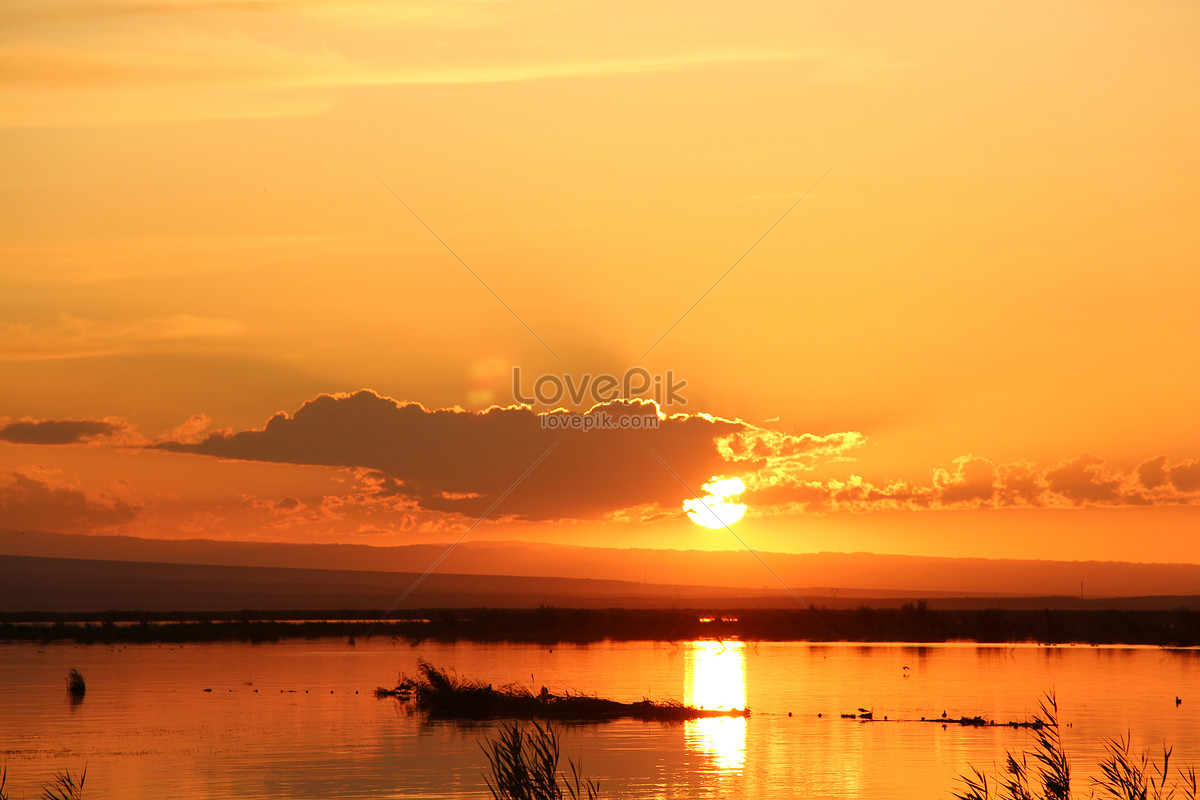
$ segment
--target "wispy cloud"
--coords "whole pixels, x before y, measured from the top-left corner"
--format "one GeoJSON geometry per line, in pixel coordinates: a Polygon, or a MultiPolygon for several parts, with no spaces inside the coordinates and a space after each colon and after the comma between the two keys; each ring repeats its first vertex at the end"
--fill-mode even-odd
{"type": "Polygon", "coordinates": [[[202,349],[221,349],[229,346],[231,340],[243,334],[247,327],[238,321],[182,314],[165,317],[122,322],[92,320],[64,315],[48,325],[10,323],[0,326],[0,361],[40,361],[99,357],[138,352],[161,352],[202,349]]]}
{"type": "Polygon", "coordinates": [[[720,49],[624,57],[580,57],[527,61],[414,64],[352,58],[327,49],[289,50],[234,34],[215,36],[188,34],[173,42],[131,50],[118,46],[66,47],[44,46],[0,47],[0,86],[44,89],[143,89],[159,87],[322,88],[383,85],[458,84],[500,83],[543,79],[648,73],[739,63],[772,62],[821,58],[820,51],[720,49]],[[213,62],[214,51],[224,54],[223,60],[213,62]]]}
{"type": "Polygon", "coordinates": [[[88,284],[169,277],[211,275],[247,269],[237,256],[253,253],[256,263],[272,263],[275,258],[293,260],[301,256],[312,258],[331,258],[351,252],[354,244],[350,237],[335,235],[264,235],[253,236],[91,238],[68,241],[47,241],[0,245],[0,279],[12,285],[61,284],[88,284]]]}
{"type": "MultiPolygon", "coordinates": [[[[393,4],[369,2],[102,2],[98,4],[48,1],[43,3],[11,3],[0,9],[0,23],[11,32],[0,49],[0,126],[103,124],[168,119],[297,116],[323,113],[335,107],[329,90],[345,87],[499,83],[660,73],[744,64],[803,63],[812,80],[856,80],[883,68],[877,55],[801,42],[780,35],[766,43],[718,33],[667,39],[637,30],[620,35],[605,25],[578,29],[587,11],[554,4],[475,2],[393,4]],[[526,24],[546,25],[546,35],[532,38],[526,24]]],[[[679,28],[661,9],[649,28],[679,28]]]]}

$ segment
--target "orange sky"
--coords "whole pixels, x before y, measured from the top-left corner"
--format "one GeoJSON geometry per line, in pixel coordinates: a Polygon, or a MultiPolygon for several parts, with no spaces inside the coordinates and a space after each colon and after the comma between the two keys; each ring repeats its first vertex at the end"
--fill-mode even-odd
{"type": "Polygon", "coordinates": [[[494,503],[551,444],[532,410],[483,411],[513,403],[511,375],[619,373],[634,364],[688,381],[653,435],[571,434],[471,536],[722,549],[738,542],[688,522],[681,503],[713,476],[743,478],[750,510],[735,530],[760,549],[1200,562],[1200,356],[1200,148],[1200,8],[1190,3],[661,4],[510,2],[195,2],[11,0],[0,12],[0,528],[392,544],[452,540],[494,503]],[[792,205],[796,206],[674,329],[674,324],[792,205]],[[487,287],[404,208],[406,202],[487,287]],[[290,416],[257,435],[277,411],[290,416]]]}

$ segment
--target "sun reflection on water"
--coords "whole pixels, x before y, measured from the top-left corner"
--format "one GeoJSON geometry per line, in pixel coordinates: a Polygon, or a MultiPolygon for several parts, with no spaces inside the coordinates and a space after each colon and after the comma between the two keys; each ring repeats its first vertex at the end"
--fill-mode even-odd
{"type": "MultiPolygon", "coordinates": [[[[746,646],[744,642],[697,641],[686,644],[684,650],[685,680],[685,704],[707,709],[745,709],[746,646]]],[[[685,741],[689,751],[702,753],[710,757],[714,771],[724,773],[736,773],[742,770],[745,760],[746,719],[742,717],[698,719],[685,723],[685,741]]]]}

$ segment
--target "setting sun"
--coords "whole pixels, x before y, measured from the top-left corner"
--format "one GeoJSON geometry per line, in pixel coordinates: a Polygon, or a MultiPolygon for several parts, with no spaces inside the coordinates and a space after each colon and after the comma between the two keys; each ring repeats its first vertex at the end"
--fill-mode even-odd
{"type": "Polygon", "coordinates": [[[747,490],[744,483],[740,478],[720,479],[715,478],[701,487],[708,493],[702,498],[688,498],[683,501],[683,508],[693,522],[711,529],[719,529],[733,524],[743,517],[747,509],[745,504],[730,502],[730,498],[737,496],[747,490]]]}
{"type": "Polygon", "coordinates": [[[58,796],[87,777],[88,800],[563,796],[567,793],[630,800],[700,797],[923,800],[966,795],[987,765],[1021,770],[986,785],[1044,787],[1041,743],[1058,729],[1038,698],[1060,706],[1079,798],[1111,761],[1173,747],[1171,781],[1200,754],[1200,247],[1200,1],[943,2],[418,0],[0,0],[0,591],[0,751],[0,798],[58,796]],[[516,771],[547,785],[499,793],[516,771]]]}

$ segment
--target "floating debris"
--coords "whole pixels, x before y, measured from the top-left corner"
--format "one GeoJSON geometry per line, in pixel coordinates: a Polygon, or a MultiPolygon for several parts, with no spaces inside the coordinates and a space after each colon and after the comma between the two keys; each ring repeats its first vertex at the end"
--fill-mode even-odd
{"type": "Polygon", "coordinates": [[[1032,720],[1024,721],[1013,721],[998,723],[982,716],[951,718],[945,711],[941,718],[927,718],[923,716],[916,720],[908,720],[901,718],[890,720],[886,714],[882,720],[875,720],[872,711],[860,714],[844,713],[840,715],[842,719],[852,719],[862,721],[925,722],[945,725],[957,725],[967,727],[992,727],[996,726],[1016,728],[1028,728],[1034,730],[1041,730],[1046,723],[1036,717],[1032,720]]]}

